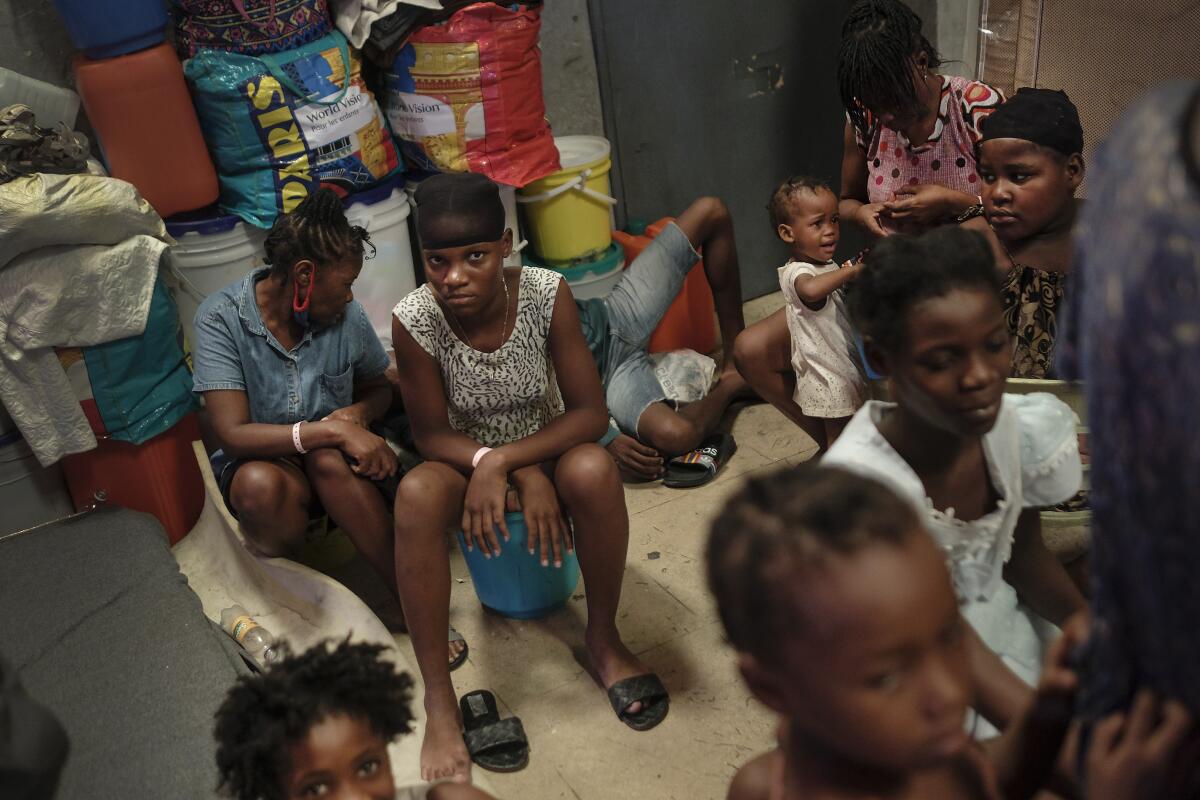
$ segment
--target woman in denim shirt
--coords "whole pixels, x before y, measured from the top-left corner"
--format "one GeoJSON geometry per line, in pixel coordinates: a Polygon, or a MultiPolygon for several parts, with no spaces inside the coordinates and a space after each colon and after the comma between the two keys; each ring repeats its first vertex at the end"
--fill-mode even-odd
{"type": "MultiPolygon", "coordinates": [[[[322,189],[276,221],[264,244],[268,269],[260,269],[207,298],[195,315],[194,390],[202,394],[220,449],[211,456],[212,466],[228,508],[239,520],[248,544],[264,556],[288,555],[300,545],[311,514],[322,506],[396,593],[392,521],[386,501],[372,481],[391,477],[397,473],[397,459],[384,440],[367,428],[391,406],[392,393],[385,375],[389,359],[351,288],[362,266],[365,245],[370,245],[365,229],[349,226],[337,195],[322,189]]],[[[451,657],[459,655],[462,647],[452,644],[451,657]]]]}

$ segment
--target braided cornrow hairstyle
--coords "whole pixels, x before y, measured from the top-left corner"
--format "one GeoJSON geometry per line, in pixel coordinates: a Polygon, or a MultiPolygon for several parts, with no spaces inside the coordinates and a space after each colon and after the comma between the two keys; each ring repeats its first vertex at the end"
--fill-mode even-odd
{"type": "Polygon", "coordinates": [[[770,217],[772,230],[777,230],[778,226],[787,223],[790,215],[793,200],[797,194],[803,191],[815,193],[823,189],[832,192],[831,188],[828,183],[818,178],[805,175],[798,175],[790,178],[779,185],[773,193],[767,207],[770,217]]]}
{"type": "Polygon", "coordinates": [[[284,646],[284,657],[263,674],[243,677],[230,689],[215,718],[216,756],[220,793],[237,800],[283,800],[286,794],[283,783],[291,766],[288,755],[289,746],[303,739],[311,727],[330,715],[343,714],[366,722],[387,743],[411,729],[412,678],[406,673],[398,673],[392,664],[380,658],[383,646],[363,643],[351,644],[348,638],[332,648],[323,642],[298,655],[290,655],[284,646]]]}
{"type": "Polygon", "coordinates": [[[322,188],[307,197],[290,213],[278,216],[265,241],[265,260],[277,274],[286,275],[298,261],[309,260],[318,265],[331,265],[348,258],[363,258],[365,248],[371,248],[365,257],[373,257],[375,249],[365,228],[348,224],[341,199],[329,188],[322,188]]]}
{"type": "Polygon", "coordinates": [[[867,129],[867,110],[896,112],[912,108],[920,102],[912,71],[917,58],[922,53],[928,60],[928,67],[933,70],[942,64],[939,54],[922,32],[922,22],[919,16],[899,0],[860,0],[851,7],[843,24],[838,67],[838,79],[841,98],[855,128],[862,131],[867,129]]]}
{"type": "Polygon", "coordinates": [[[901,545],[912,532],[922,530],[914,511],[892,492],[877,482],[839,469],[822,467],[810,463],[752,479],[732,498],[712,525],[706,553],[709,588],[713,592],[729,642],[739,651],[748,653],[764,663],[771,663],[781,641],[805,621],[795,618],[790,594],[803,579],[802,571],[818,567],[823,560],[833,554],[848,555],[874,544],[901,545]]]}

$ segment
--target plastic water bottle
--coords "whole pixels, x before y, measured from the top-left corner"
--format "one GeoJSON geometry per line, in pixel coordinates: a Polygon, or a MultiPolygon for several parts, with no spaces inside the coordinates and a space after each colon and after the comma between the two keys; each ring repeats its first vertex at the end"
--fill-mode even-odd
{"type": "Polygon", "coordinates": [[[221,611],[221,627],[234,638],[259,665],[265,667],[278,659],[278,652],[275,648],[275,640],[272,634],[260,625],[239,605],[235,605],[221,611]]]}

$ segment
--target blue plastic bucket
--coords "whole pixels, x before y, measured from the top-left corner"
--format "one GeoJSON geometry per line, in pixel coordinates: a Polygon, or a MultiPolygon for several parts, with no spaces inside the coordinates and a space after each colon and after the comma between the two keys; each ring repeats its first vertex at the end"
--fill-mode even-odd
{"type": "Polygon", "coordinates": [[[106,59],[153,47],[164,41],[168,17],[162,0],[54,0],[74,44],[91,59],[106,59]]]}
{"type": "Polygon", "coordinates": [[[504,616],[519,619],[541,618],[563,606],[575,590],[579,577],[578,561],[574,553],[564,553],[562,568],[542,567],[539,555],[531,555],[527,548],[527,528],[522,512],[506,513],[506,522],[511,538],[507,543],[497,533],[502,555],[488,559],[478,548],[468,551],[462,530],[456,533],[481,605],[504,616]]]}

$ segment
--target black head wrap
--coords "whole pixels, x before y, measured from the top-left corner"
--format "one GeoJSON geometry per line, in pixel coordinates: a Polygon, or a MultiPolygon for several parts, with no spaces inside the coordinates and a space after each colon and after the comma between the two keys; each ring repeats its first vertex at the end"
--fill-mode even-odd
{"type": "Polygon", "coordinates": [[[506,228],[506,216],[497,185],[485,176],[473,173],[447,173],[435,175],[421,182],[414,196],[418,236],[424,249],[436,249],[458,247],[476,243],[497,241],[503,238],[506,228]]]}
{"type": "Polygon", "coordinates": [[[980,142],[1004,138],[1022,139],[1055,150],[1067,156],[1083,152],[1083,133],[1078,111],[1065,92],[1057,90],[1023,87],[982,121],[980,142]]]}

